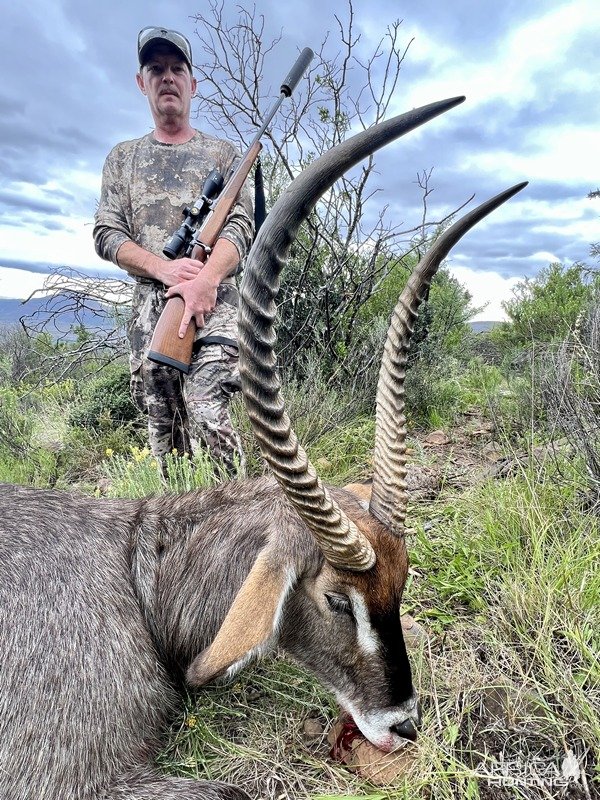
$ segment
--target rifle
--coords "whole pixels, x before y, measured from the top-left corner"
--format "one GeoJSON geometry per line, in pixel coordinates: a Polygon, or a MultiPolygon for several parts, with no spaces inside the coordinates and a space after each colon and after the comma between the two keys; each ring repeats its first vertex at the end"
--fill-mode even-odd
{"type": "MultiPolygon", "coordinates": [[[[274,104],[249,147],[223,189],[223,178],[216,170],[212,170],[204,184],[201,195],[193,205],[183,209],[184,221],[163,249],[163,254],[172,260],[185,255],[203,262],[208,258],[233,207],[248,175],[262,148],[260,139],[285,98],[289,97],[315,54],[310,48],[305,47],[281,86],[279,99],[274,104]]],[[[155,328],[148,355],[150,360],[171,366],[187,374],[189,370],[196,327],[192,319],[183,338],[179,338],[178,333],[185,307],[183,298],[174,296],[168,299],[155,328]]]]}

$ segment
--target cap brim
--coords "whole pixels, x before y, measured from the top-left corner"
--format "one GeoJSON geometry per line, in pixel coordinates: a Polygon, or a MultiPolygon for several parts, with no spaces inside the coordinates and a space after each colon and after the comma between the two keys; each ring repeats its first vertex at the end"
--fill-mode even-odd
{"type": "Polygon", "coordinates": [[[140,66],[144,66],[147,59],[148,52],[154,47],[158,45],[165,45],[177,52],[188,65],[191,69],[192,65],[190,59],[183,49],[169,39],[161,37],[155,37],[144,44],[140,50],[138,56],[140,66]]]}

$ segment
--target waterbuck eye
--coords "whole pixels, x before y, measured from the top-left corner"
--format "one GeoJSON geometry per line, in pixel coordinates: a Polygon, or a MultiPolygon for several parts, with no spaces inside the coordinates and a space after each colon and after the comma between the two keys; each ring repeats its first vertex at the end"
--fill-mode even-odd
{"type": "Polygon", "coordinates": [[[337,613],[344,613],[352,617],[353,617],[352,605],[349,597],[341,593],[327,592],[325,596],[331,610],[337,613]]]}

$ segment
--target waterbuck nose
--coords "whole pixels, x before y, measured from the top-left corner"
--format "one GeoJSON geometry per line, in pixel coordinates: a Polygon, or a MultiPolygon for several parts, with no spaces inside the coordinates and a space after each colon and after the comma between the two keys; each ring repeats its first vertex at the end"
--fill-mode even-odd
{"type": "Polygon", "coordinates": [[[391,731],[403,738],[408,739],[415,742],[417,738],[417,731],[414,723],[409,717],[401,723],[391,726],[391,731]]]}

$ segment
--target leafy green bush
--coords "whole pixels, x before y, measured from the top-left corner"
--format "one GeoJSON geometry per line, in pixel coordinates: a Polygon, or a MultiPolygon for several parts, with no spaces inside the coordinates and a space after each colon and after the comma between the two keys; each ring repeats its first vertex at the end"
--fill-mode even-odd
{"type": "MultiPolygon", "coordinates": [[[[322,474],[329,480],[344,480],[362,472],[373,444],[375,392],[380,357],[371,350],[370,361],[365,350],[364,369],[350,376],[340,370],[339,374],[327,377],[327,367],[320,360],[315,350],[305,354],[301,362],[302,379],[295,377],[283,377],[283,391],[287,411],[299,440],[314,459],[323,459],[324,470],[322,474]],[[357,464],[351,465],[351,452],[358,458],[357,464]],[[341,475],[336,474],[334,464],[340,467],[341,475]]],[[[246,457],[248,475],[258,475],[264,471],[264,462],[252,431],[242,398],[237,396],[231,405],[232,417],[241,439],[246,457]]]]}
{"type": "MultiPolygon", "coordinates": [[[[442,266],[435,275],[427,298],[421,306],[412,337],[409,355],[409,364],[421,359],[433,363],[446,356],[463,357],[466,344],[470,344],[472,335],[468,320],[478,311],[471,306],[471,294],[442,266]]],[[[412,270],[416,264],[417,258],[413,254],[401,260],[388,274],[362,308],[357,321],[363,331],[368,331],[376,320],[386,331],[393,310],[412,270]]]]}
{"type": "Polygon", "coordinates": [[[489,331],[490,339],[500,345],[505,353],[515,349],[521,349],[566,338],[575,325],[579,317],[585,312],[598,288],[600,279],[579,263],[567,268],[559,263],[554,263],[543,269],[536,277],[519,282],[514,291],[514,298],[502,304],[510,320],[489,331]]]}
{"type": "Polygon", "coordinates": [[[18,390],[12,387],[1,387],[0,392],[0,451],[13,457],[24,457],[29,449],[34,426],[34,416],[24,408],[24,404],[18,390]]]}
{"type": "Polygon", "coordinates": [[[600,304],[596,301],[569,338],[544,352],[539,360],[538,370],[540,377],[540,394],[549,430],[555,437],[557,432],[566,437],[575,451],[585,458],[587,476],[596,497],[600,496],[600,304]]]}
{"type": "Polygon", "coordinates": [[[65,478],[60,453],[37,447],[28,450],[26,457],[15,457],[0,449],[0,482],[13,483],[23,485],[29,485],[41,488],[67,488],[70,482],[65,478]]]}
{"type": "Polygon", "coordinates": [[[448,358],[444,364],[439,363],[431,364],[424,360],[414,362],[407,371],[406,380],[406,412],[409,424],[418,426],[438,428],[451,423],[456,416],[464,407],[460,386],[456,376],[456,363],[448,358]]]}
{"type": "Polygon", "coordinates": [[[129,386],[129,370],[125,364],[117,363],[104,369],[83,388],[80,400],[72,410],[69,419],[71,426],[93,429],[105,429],[117,425],[134,422],[141,418],[140,413],[132,401],[129,386]]]}

